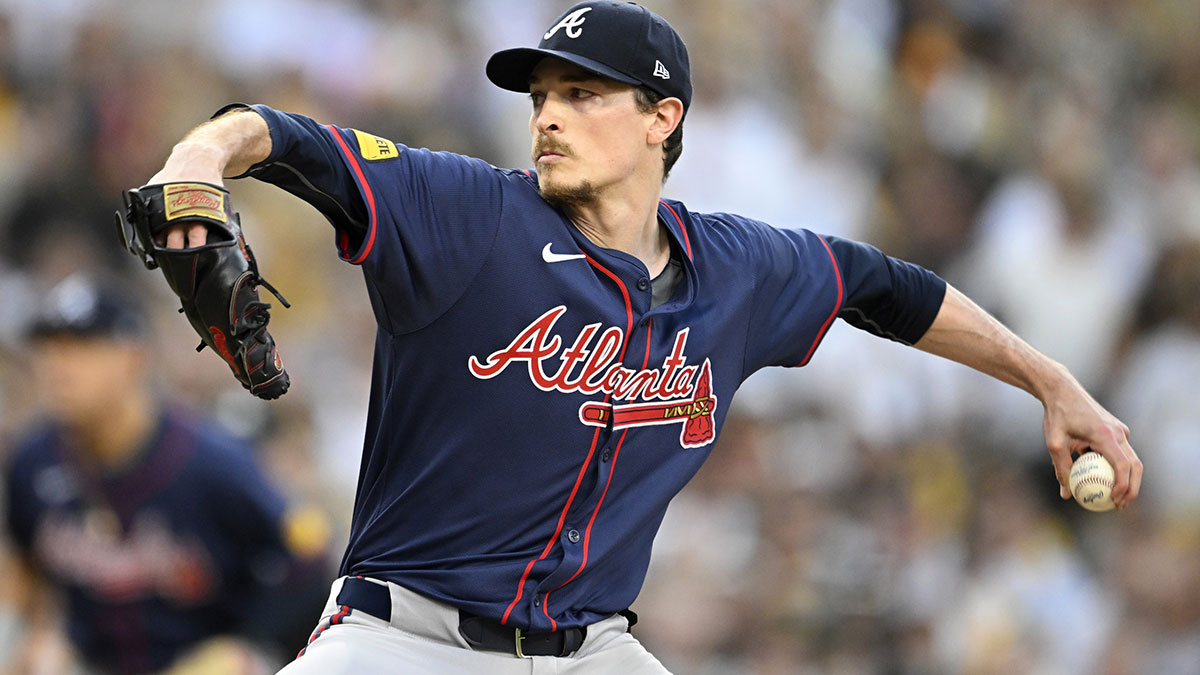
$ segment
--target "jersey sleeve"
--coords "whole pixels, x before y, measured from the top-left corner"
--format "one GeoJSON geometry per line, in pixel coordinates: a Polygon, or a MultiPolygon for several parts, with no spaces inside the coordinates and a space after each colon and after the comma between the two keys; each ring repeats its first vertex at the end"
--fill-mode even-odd
{"type": "Polygon", "coordinates": [[[307,201],[325,216],[336,230],[338,251],[344,261],[363,266],[379,325],[394,333],[409,332],[429,323],[457,300],[483,264],[498,231],[503,204],[503,172],[480,160],[446,152],[410,148],[359,130],[318,123],[306,116],[257,105],[250,107],[267,121],[273,148],[267,159],[252,168],[245,174],[277,186],[307,201]]]}
{"type": "Polygon", "coordinates": [[[802,366],[808,362],[836,317],[875,335],[910,345],[917,341],[931,325],[941,305],[947,284],[927,269],[886,255],[869,245],[801,230],[774,229],[761,224],[749,234],[751,262],[757,269],[754,311],[747,343],[747,373],[765,365],[802,366]]]}
{"type": "Polygon", "coordinates": [[[754,276],[753,306],[747,338],[746,375],[766,366],[800,366],[808,362],[844,304],[845,289],[840,270],[826,241],[809,231],[777,229],[756,221],[748,221],[745,238],[749,259],[744,263],[754,276]]]}
{"type": "Polygon", "coordinates": [[[838,316],[855,327],[873,334],[911,346],[922,337],[936,317],[945,295],[946,282],[927,269],[886,255],[873,246],[827,235],[827,241],[836,260],[846,289],[846,299],[838,316]]]}
{"type": "Polygon", "coordinates": [[[368,214],[366,205],[361,198],[353,176],[344,166],[335,140],[325,127],[307,116],[281,112],[264,105],[233,104],[218,111],[214,117],[236,108],[251,109],[266,120],[271,138],[271,154],[263,161],[253,166],[240,177],[250,176],[279,187],[309,203],[327,218],[339,234],[339,245],[347,249],[362,241],[368,230],[368,214]]]}

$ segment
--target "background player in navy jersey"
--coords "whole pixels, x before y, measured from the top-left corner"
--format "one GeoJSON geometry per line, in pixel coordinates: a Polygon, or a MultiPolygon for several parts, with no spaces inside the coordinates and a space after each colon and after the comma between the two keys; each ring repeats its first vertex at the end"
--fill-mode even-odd
{"type": "Polygon", "coordinates": [[[0,666],[12,672],[62,672],[61,652],[37,648],[63,627],[85,672],[110,673],[204,672],[239,673],[268,672],[286,656],[278,651],[308,631],[296,618],[319,607],[328,574],[325,541],[295,529],[315,517],[299,509],[288,510],[284,498],[263,477],[247,444],[179,409],[162,403],[153,384],[154,363],[142,314],[119,293],[81,277],[72,277],[58,285],[31,330],[35,383],[42,396],[43,419],[18,440],[9,457],[5,488],[7,529],[22,558],[16,565],[26,597],[21,613],[28,623],[21,650],[0,666]]]}
{"type": "MultiPolygon", "coordinates": [[[[400,146],[389,140],[262,106],[232,105],[178,143],[151,185],[250,176],[276,185],[311,203],[333,223],[341,258],[361,266],[378,325],[370,409],[350,538],[324,617],[288,674],[333,672],[654,673],[666,671],[626,630],[667,502],[690,480],[709,454],[738,385],[761,367],[805,365],[835,319],[973,367],[1032,393],[1045,407],[1044,432],[1064,499],[1071,454],[1091,446],[1116,466],[1115,500],[1122,508],[1138,497],[1142,469],[1123,424],[1098,405],[1063,367],[1033,349],[932,273],[856,242],[771,226],[740,215],[692,213],[680,202],[660,198],[662,184],[682,148],[682,123],[692,99],[689,58],[680,36],[660,17],[632,3],[582,2],[548,25],[538,48],[505,50],[492,56],[486,74],[499,87],[530,94],[533,170],[502,170],[472,158],[400,146]]],[[[196,247],[206,240],[203,225],[173,227],[164,240],[170,248],[196,247]]]]}

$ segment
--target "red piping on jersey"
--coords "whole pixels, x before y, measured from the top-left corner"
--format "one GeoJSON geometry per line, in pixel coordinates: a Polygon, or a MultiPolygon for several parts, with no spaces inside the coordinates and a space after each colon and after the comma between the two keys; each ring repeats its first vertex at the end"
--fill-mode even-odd
{"type": "Polygon", "coordinates": [[[331,125],[326,125],[326,129],[332,134],[346,157],[357,179],[366,199],[370,217],[368,240],[362,251],[353,259],[347,260],[352,264],[361,264],[371,252],[376,236],[377,222],[375,201],[373,193],[360,165],[337,129],[331,125]]]}
{"type": "MultiPolygon", "coordinates": [[[[621,448],[629,429],[623,431],[614,450],[605,487],[594,509],[585,531],[583,549],[583,558],[579,567],[573,575],[554,589],[555,591],[563,587],[578,577],[587,565],[591,531],[601,506],[609,489],[621,448]]],[[[548,609],[549,597],[552,591],[547,593],[543,603],[543,611],[549,619],[548,609]]],[[[552,630],[556,630],[556,624],[551,617],[552,630]]]]}
{"type": "MultiPolygon", "coordinates": [[[[584,534],[583,557],[580,566],[573,575],[553,590],[558,590],[574,580],[586,567],[589,558],[590,536],[592,529],[611,483],[621,448],[629,429],[625,428],[614,450],[605,487],[594,509],[584,534]]],[[[653,318],[651,318],[647,325],[646,347],[642,370],[647,370],[650,350],[653,318]]],[[[553,627],[557,625],[549,615],[548,610],[550,592],[548,591],[543,603],[543,611],[551,621],[553,627]]]]}
{"type": "MultiPolygon", "coordinates": [[[[539,556],[528,563],[518,583],[516,595],[507,608],[501,620],[501,624],[506,624],[513,610],[523,595],[524,586],[534,565],[547,557],[560,536],[568,513],[578,492],[579,487],[593,458],[600,431],[599,426],[595,432],[587,455],[577,475],[576,480],[568,499],[561,512],[554,533],[539,556]]],[[[619,362],[624,361],[633,324],[632,307],[629,292],[620,277],[616,275],[585,254],[588,262],[615,282],[622,293],[627,315],[627,324],[623,340],[619,362]]],[[[557,623],[546,613],[551,622],[552,630],[557,630],[557,623]]],[[[609,403],[612,393],[605,395],[605,403],[609,403]]],[[[543,613],[547,611],[543,602],[543,613]]]]}
{"type": "Polygon", "coordinates": [[[648,361],[651,344],[651,337],[653,318],[651,318],[647,324],[647,334],[645,355],[642,370],[644,371],[648,369],[648,361]]]}
{"type": "Polygon", "coordinates": [[[621,361],[624,362],[625,352],[628,346],[628,341],[633,325],[632,308],[630,296],[626,286],[620,278],[615,274],[602,266],[589,256],[585,255],[587,261],[594,267],[614,281],[621,291],[626,308],[627,318],[627,325],[624,337],[621,355],[621,361]]]}
{"type": "Polygon", "coordinates": [[[667,208],[675,218],[679,225],[683,236],[686,250],[689,259],[693,259],[692,251],[690,245],[690,240],[686,228],[677,212],[668,204],[664,200],[659,200],[661,204],[667,208]]]}
{"type": "MultiPolygon", "coordinates": [[[[580,485],[593,456],[601,428],[598,427],[594,432],[592,442],[585,460],[579,472],[567,502],[560,514],[555,531],[539,556],[528,563],[519,581],[516,595],[507,608],[500,623],[506,624],[512,611],[523,595],[524,585],[534,564],[546,558],[561,534],[567,514],[573,501],[577,494],[580,485]]],[[[555,626],[553,619],[551,619],[552,626],[555,626]]]]}
{"type": "Polygon", "coordinates": [[[816,348],[819,344],[840,310],[843,301],[844,293],[844,288],[843,281],[838,263],[831,248],[824,238],[818,236],[819,241],[823,244],[827,251],[833,264],[833,268],[837,283],[837,298],[834,309],[822,326],[809,349],[804,358],[796,367],[805,366],[811,358],[816,348]]]}

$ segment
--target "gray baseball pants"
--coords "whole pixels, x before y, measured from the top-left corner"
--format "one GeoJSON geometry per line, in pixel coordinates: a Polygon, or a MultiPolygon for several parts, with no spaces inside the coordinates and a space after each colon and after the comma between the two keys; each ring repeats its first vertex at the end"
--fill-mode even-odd
{"type": "Polygon", "coordinates": [[[487,673],[491,675],[671,675],[628,631],[628,622],[623,616],[615,615],[591,625],[580,649],[566,657],[545,656],[519,657],[509,653],[475,650],[460,636],[458,610],[388,582],[368,580],[387,587],[391,599],[390,622],[361,611],[347,610],[335,602],[345,578],[335,580],[320,623],[301,655],[280,671],[279,675],[393,675],[446,675],[487,673]]]}

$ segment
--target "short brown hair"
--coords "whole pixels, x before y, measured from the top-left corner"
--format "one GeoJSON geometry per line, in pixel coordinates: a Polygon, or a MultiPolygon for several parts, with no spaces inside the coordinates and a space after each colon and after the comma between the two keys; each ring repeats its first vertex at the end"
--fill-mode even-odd
{"type": "MultiPolygon", "coordinates": [[[[663,142],[664,156],[664,171],[663,180],[665,181],[671,170],[682,152],[683,120],[680,120],[679,124],[668,138],[663,142]]],[[[639,112],[648,113],[654,111],[655,106],[665,97],[655,91],[643,85],[635,89],[635,103],[639,112]]]]}

